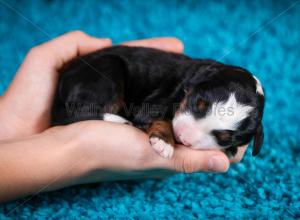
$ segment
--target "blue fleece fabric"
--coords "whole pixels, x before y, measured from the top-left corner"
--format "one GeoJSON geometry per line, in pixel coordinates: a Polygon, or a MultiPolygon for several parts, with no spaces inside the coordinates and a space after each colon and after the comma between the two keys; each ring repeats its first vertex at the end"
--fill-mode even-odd
{"type": "Polygon", "coordinates": [[[263,0],[259,1],[200,1],[194,0],[160,1],[150,0],[123,1],[119,0],[109,1],[16,1],[0,0],[0,94],[6,89],[28,50],[32,47],[70,30],[79,29],[99,37],[111,37],[115,43],[129,40],[159,36],[174,36],[179,38],[185,43],[185,52],[193,57],[217,59],[224,62],[245,67],[255,74],[261,81],[266,91],[267,99],[264,118],[265,132],[265,142],[261,154],[255,158],[251,156],[251,149],[248,150],[242,163],[232,165],[227,174],[179,174],[165,180],[149,180],[137,182],[121,182],[103,183],[73,187],[54,192],[37,195],[27,201],[26,198],[2,205],[0,209],[0,219],[32,219],[77,219],[128,218],[133,219],[196,218],[261,219],[287,219],[300,218],[300,163],[299,159],[300,149],[300,98],[300,2],[263,0]]]}

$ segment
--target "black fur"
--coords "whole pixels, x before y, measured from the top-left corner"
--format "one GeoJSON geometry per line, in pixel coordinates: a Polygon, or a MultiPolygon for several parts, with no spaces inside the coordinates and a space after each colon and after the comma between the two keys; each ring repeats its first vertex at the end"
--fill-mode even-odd
{"type": "Polygon", "coordinates": [[[254,108],[249,117],[243,120],[236,131],[212,131],[219,145],[226,147],[235,147],[249,143],[255,135],[254,156],[258,153],[263,141],[263,133],[261,123],[264,105],[264,97],[256,92],[256,82],[250,73],[244,69],[209,60],[192,59],[184,55],[165,52],[148,48],[136,47],[116,46],[95,52],[72,61],[69,65],[62,70],[52,110],[52,125],[67,124],[82,120],[103,119],[103,113],[111,112],[130,120],[135,127],[144,128],[156,119],[171,120],[182,102],[186,98],[186,108],[197,118],[204,117],[211,104],[216,101],[226,100],[231,92],[235,92],[237,100],[241,103],[253,106],[254,108]],[[202,108],[198,107],[200,101],[202,108]],[[226,139],[219,138],[223,133],[222,137],[226,139]]]}

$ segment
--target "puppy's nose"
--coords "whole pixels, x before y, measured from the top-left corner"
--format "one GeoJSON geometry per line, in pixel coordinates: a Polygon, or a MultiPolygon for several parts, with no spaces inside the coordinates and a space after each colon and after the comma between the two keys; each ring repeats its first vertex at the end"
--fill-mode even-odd
{"type": "Polygon", "coordinates": [[[186,139],[181,136],[183,135],[179,135],[179,139],[182,144],[189,147],[190,146],[192,145],[187,141],[186,140],[186,139]]]}

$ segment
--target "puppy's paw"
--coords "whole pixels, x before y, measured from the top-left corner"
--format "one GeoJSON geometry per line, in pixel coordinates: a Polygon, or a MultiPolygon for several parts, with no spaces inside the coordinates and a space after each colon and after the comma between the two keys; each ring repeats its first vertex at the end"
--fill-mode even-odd
{"type": "Polygon", "coordinates": [[[166,143],[164,140],[159,138],[160,137],[153,136],[151,137],[150,138],[150,143],[156,152],[162,156],[164,158],[171,158],[174,152],[174,147],[170,144],[166,143]]]}
{"type": "Polygon", "coordinates": [[[118,123],[129,124],[127,125],[132,125],[132,123],[124,118],[120,116],[115,114],[105,113],[103,116],[103,120],[106,121],[118,123]]]}

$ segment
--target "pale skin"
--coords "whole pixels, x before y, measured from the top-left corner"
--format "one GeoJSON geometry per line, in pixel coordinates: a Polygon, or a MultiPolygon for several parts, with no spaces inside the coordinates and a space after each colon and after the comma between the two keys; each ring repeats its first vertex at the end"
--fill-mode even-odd
{"type": "MultiPolygon", "coordinates": [[[[162,178],[178,172],[192,173],[197,172],[227,172],[231,162],[238,162],[242,159],[247,146],[240,147],[236,157],[229,161],[225,154],[220,151],[198,151],[180,145],[176,147],[172,159],[164,159],[156,153],[150,145],[148,136],[143,132],[129,125],[100,121],[86,121],[64,126],[50,128],[50,113],[51,105],[58,79],[59,74],[58,70],[66,63],[77,56],[86,54],[99,49],[111,46],[111,40],[95,38],[78,31],[74,31],[31,49],[23,62],[10,86],[0,99],[0,203],[25,196],[41,192],[54,190],[73,185],[95,182],[152,178],[162,178]]],[[[183,45],[177,38],[155,38],[151,39],[128,42],[124,45],[150,47],[178,53],[183,52],[183,45]]]]}

